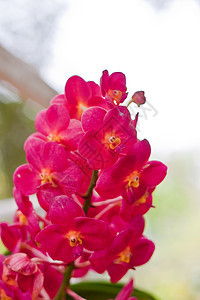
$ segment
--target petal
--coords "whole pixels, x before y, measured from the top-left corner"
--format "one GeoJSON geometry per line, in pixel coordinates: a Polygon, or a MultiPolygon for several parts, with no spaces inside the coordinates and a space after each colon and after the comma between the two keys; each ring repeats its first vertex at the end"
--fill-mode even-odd
{"type": "Polygon", "coordinates": [[[109,89],[114,90],[119,90],[123,92],[126,92],[126,78],[124,74],[120,72],[116,72],[112,73],[109,77],[109,89]]]}
{"type": "Polygon", "coordinates": [[[43,154],[42,152],[43,167],[48,169],[51,173],[53,171],[55,172],[59,172],[64,170],[67,168],[68,164],[67,154],[63,147],[55,142],[49,142],[45,144],[43,154]]]}
{"type": "Polygon", "coordinates": [[[153,242],[143,237],[138,240],[138,241],[135,245],[132,251],[132,255],[133,255],[130,262],[133,266],[139,266],[144,264],[149,261],[155,249],[155,246],[153,242]]]}
{"type": "Polygon", "coordinates": [[[162,163],[158,161],[150,161],[143,167],[142,174],[141,178],[146,186],[149,187],[154,187],[161,183],[164,179],[167,173],[167,166],[162,163]]]}
{"type": "Polygon", "coordinates": [[[103,250],[97,251],[96,251],[90,256],[89,260],[91,263],[91,264],[95,271],[101,274],[101,273],[105,272],[105,271],[112,260],[112,256],[109,256],[106,249],[103,250]]]}
{"type": "Polygon", "coordinates": [[[53,179],[58,183],[58,185],[62,190],[65,194],[70,195],[79,191],[82,183],[82,173],[80,169],[73,161],[69,160],[67,160],[68,164],[66,169],[65,170],[61,172],[53,173],[52,174],[53,179]]]}
{"type": "Polygon", "coordinates": [[[42,156],[44,148],[46,144],[44,141],[38,138],[34,137],[30,138],[28,138],[24,146],[24,151],[25,149],[27,161],[37,169],[37,170],[41,170],[43,168],[43,164],[44,164],[42,156]]]}
{"type": "MultiPolygon", "coordinates": [[[[118,106],[108,111],[104,119],[104,122],[111,122],[111,121],[116,124],[120,124],[122,126],[127,126],[131,121],[131,116],[129,110],[124,106],[118,106]]],[[[123,127],[122,129],[125,130],[127,129],[123,127]]]]}
{"type": "Polygon", "coordinates": [[[43,109],[45,110],[42,110],[38,113],[36,117],[35,122],[36,131],[37,131],[45,135],[48,135],[50,131],[49,125],[46,119],[46,115],[47,109],[43,109]]]}
{"type": "Polygon", "coordinates": [[[102,76],[100,80],[101,91],[103,96],[105,96],[108,89],[108,82],[109,74],[107,70],[104,70],[102,76]]]}
{"type": "Polygon", "coordinates": [[[102,142],[101,138],[97,136],[97,132],[95,131],[88,131],[81,139],[79,145],[79,152],[84,158],[88,159],[88,162],[91,169],[96,170],[102,169],[104,168],[113,162],[113,160],[116,160],[116,155],[117,154],[113,153],[114,155],[108,151],[102,142]]]}
{"type": "Polygon", "coordinates": [[[63,195],[64,196],[56,196],[54,200],[50,207],[49,212],[49,217],[52,222],[52,223],[57,224],[63,228],[65,228],[66,233],[69,230],[74,228],[74,218],[85,215],[82,209],[75,201],[68,197],[63,195]]]}
{"type": "Polygon", "coordinates": [[[66,101],[66,98],[64,94],[59,94],[57,95],[51,99],[50,104],[50,105],[57,104],[63,104],[63,106],[66,101]]]}
{"type": "Polygon", "coordinates": [[[18,189],[25,195],[30,195],[36,193],[37,189],[37,188],[41,183],[41,181],[39,177],[39,172],[32,166],[28,164],[26,164],[19,166],[15,171],[13,176],[13,180],[16,187],[18,189]]]}
{"type": "Polygon", "coordinates": [[[37,193],[37,197],[40,205],[45,211],[48,211],[49,209],[49,207],[54,200],[55,197],[58,196],[63,195],[63,194],[62,190],[58,187],[53,187],[53,186],[49,184],[45,184],[41,186],[40,187],[37,193]]]}
{"type": "Polygon", "coordinates": [[[72,151],[77,150],[79,143],[80,140],[84,133],[82,127],[82,126],[80,121],[75,119],[71,119],[68,127],[65,131],[61,131],[59,134],[59,136],[64,144],[66,145],[66,149],[69,151],[72,151]]]}
{"type": "Polygon", "coordinates": [[[67,100],[68,101],[70,105],[74,105],[77,106],[77,104],[81,102],[86,103],[91,96],[91,90],[85,81],[81,77],[77,76],[73,76],[68,79],[68,80],[65,87],[65,93],[67,100]]]}
{"type": "Polygon", "coordinates": [[[12,252],[14,251],[18,243],[27,239],[27,230],[24,225],[17,224],[15,225],[9,225],[6,223],[1,223],[0,225],[0,229],[1,239],[5,246],[12,252]]]}
{"type": "Polygon", "coordinates": [[[112,242],[110,247],[109,248],[109,254],[114,255],[116,255],[121,252],[127,247],[131,240],[133,231],[130,228],[119,233],[112,242]]]}
{"type": "Polygon", "coordinates": [[[111,263],[107,269],[108,273],[109,273],[111,282],[114,283],[115,283],[121,279],[127,272],[129,268],[127,265],[120,264],[116,264],[112,263],[112,265],[111,263]]]}
{"type": "Polygon", "coordinates": [[[45,118],[51,132],[52,131],[59,132],[66,129],[68,126],[70,121],[70,117],[66,107],[59,104],[53,104],[55,105],[51,105],[46,112],[45,118]]]}
{"type": "Polygon", "coordinates": [[[110,240],[110,235],[109,233],[107,224],[103,221],[85,217],[78,217],[80,218],[75,218],[74,222],[75,220],[76,229],[81,232],[81,236],[83,240],[83,244],[84,248],[85,248],[92,251],[95,250],[100,250],[104,248],[109,244],[110,240]]]}
{"type": "Polygon", "coordinates": [[[20,273],[24,275],[30,275],[36,273],[38,268],[37,269],[37,264],[31,261],[27,255],[28,254],[22,253],[15,253],[17,254],[13,254],[7,258],[6,258],[4,262],[5,266],[9,265],[8,266],[9,269],[15,272],[20,273]]]}
{"type": "Polygon", "coordinates": [[[14,187],[13,191],[14,197],[16,203],[19,208],[20,211],[26,216],[33,210],[33,206],[30,200],[29,201],[29,197],[23,195],[20,191],[20,190],[15,187],[14,187]]]}
{"type": "Polygon", "coordinates": [[[147,161],[148,160],[151,153],[151,148],[149,142],[145,139],[136,143],[129,149],[128,154],[129,155],[136,156],[136,164],[135,168],[139,169],[138,170],[142,168],[142,167],[147,161]]]}
{"type": "Polygon", "coordinates": [[[86,110],[82,115],[81,120],[82,126],[84,131],[86,132],[95,128],[96,131],[102,124],[107,111],[104,109],[97,106],[98,107],[91,107],[86,110]]]}
{"type": "Polygon", "coordinates": [[[44,280],[44,276],[42,272],[41,272],[39,268],[37,272],[34,276],[33,284],[32,289],[32,299],[36,299],[36,298],[40,293],[40,292],[43,287],[44,280]]]}
{"type": "Polygon", "coordinates": [[[133,290],[133,279],[130,279],[130,280],[123,288],[118,294],[116,298],[114,299],[117,300],[128,300],[131,295],[131,294],[133,290]]]}
{"type": "Polygon", "coordinates": [[[114,179],[118,180],[122,179],[126,177],[136,169],[137,159],[136,161],[136,156],[127,154],[127,155],[124,156],[117,161],[114,166],[113,166],[111,175],[114,179]]]}
{"type": "Polygon", "coordinates": [[[111,175],[112,173],[112,168],[107,168],[101,172],[99,177],[97,181],[95,189],[99,195],[106,198],[106,199],[110,198],[114,198],[118,196],[120,196],[122,189],[123,184],[120,179],[112,177],[111,175]]]}

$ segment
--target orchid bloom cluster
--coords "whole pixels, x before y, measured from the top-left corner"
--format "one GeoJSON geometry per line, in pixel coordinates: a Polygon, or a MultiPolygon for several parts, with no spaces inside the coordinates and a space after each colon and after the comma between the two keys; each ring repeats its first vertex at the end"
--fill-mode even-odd
{"type": "MultiPolygon", "coordinates": [[[[113,284],[118,282],[128,271],[146,263],[151,257],[155,248],[154,243],[143,235],[145,223],[143,215],[152,207],[152,194],[156,186],[161,183],[166,175],[167,167],[159,161],[149,160],[151,150],[149,142],[145,139],[140,141],[137,136],[137,123],[138,115],[132,117],[127,106],[122,104],[128,95],[126,85],[126,79],[124,73],[116,72],[109,75],[108,71],[104,71],[99,85],[91,81],[87,82],[77,75],[68,79],[65,88],[65,93],[57,96],[51,100],[49,108],[45,109],[38,113],[35,122],[36,132],[27,138],[24,145],[27,163],[20,166],[14,171],[14,196],[18,209],[15,215],[13,224],[1,223],[0,228],[2,242],[9,251],[8,256],[0,255],[0,299],[10,300],[63,299],[66,292],[76,299],[83,299],[70,290],[70,278],[83,277],[90,270],[101,274],[107,271],[113,284]],[[28,197],[35,194],[44,214],[39,215],[28,197]]],[[[132,281],[122,290],[116,299],[135,299],[130,296],[133,282],[132,281]]],[[[144,91],[138,91],[133,95],[129,104],[135,102],[138,106],[145,103],[144,91]]]]}

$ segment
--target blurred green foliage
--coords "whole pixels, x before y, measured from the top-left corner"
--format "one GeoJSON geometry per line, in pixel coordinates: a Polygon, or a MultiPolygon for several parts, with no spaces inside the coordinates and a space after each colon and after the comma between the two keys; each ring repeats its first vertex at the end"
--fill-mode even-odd
{"type": "Polygon", "coordinates": [[[0,94],[0,183],[0,199],[12,197],[12,193],[13,183],[12,179],[14,170],[21,164],[26,163],[25,153],[23,150],[23,146],[24,142],[28,136],[34,131],[34,124],[33,120],[31,120],[26,111],[26,104],[21,101],[11,102],[4,96],[0,94]]]}

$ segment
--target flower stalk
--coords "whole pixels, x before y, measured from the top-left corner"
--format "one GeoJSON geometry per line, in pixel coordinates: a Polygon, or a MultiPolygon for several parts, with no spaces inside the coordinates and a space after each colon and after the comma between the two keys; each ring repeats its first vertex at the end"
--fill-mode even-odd
{"type": "Polygon", "coordinates": [[[87,192],[84,196],[85,200],[83,207],[83,209],[86,215],[87,215],[88,210],[91,204],[91,200],[93,188],[96,186],[96,182],[98,178],[98,170],[94,170],[92,174],[92,176],[89,187],[88,188],[87,192]]]}
{"type": "Polygon", "coordinates": [[[64,273],[63,280],[61,284],[57,294],[54,299],[55,300],[60,300],[64,299],[64,298],[66,295],[66,289],[69,285],[70,280],[72,273],[74,269],[74,264],[73,262],[67,266],[64,273]]]}

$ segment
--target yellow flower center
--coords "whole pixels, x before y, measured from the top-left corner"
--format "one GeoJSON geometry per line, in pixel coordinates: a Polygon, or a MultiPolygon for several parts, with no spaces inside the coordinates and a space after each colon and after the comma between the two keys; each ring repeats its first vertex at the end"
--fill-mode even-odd
{"type": "Polygon", "coordinates": [[[132,256],[132,254],[129,246],[127,247],[119,254],[119,258],[121,262],[129,263],[132,256]]]}
{"type": "Polygon", "coordinates": [[[137,188],[139,185],[139,179],[140,181],[139,175],[140,175],[138,171],[135,171],[129,175],[125,180],[127,183],[128,181],[128,187],[133,187],[137,188]]]}
{"type": "Polygon", "coordinates": [[[121,91],[117,90],[110,90],[109,88],[108,92],[108,96],[109,95],[111,99],[114,104],[114,105],[118,106],[121,100],[123,93],[121,91]]]}
{"type": "Polygon", "coordinates": [[[120,143],[121,145],[121,141],[120,138],[116,138],[115,136],[111,136],[110,138],[109,136],[109,145],[110,149],[115,149],[120,143]]]}
{"type": "Polygon", "coordinates": [[[47,137],[47,140],[51,142],[60,142],[60,138],[59,138],[58,134],[54,133],[50,133],[47,137]]]}
{"type": "Polygon", "coordinates": [[[51,186],[55,186],[55,182],[54,184],[52,176],[49,170],[45,169],[43,169],[39,175],[41,182],[41,184],[50,183],[53,185],[51,186]]]}
{"type": "Polygon", "coordinates": [[[19,223],[24,225],[28,225],[27,217],[19,210],[17,211],[17,215],[19,219],[19,223]]]}
{"type": "Polygon", "coordinates": [[[69,241],[71,247],[72,247],[82,244],[82,239],[80,237],[80,232],[74,231],[69,231],[65,236],[69,241]]]}
{"type": "Polygon", "coordinates": [[[82,113],[88,109],[88,106],[85,105],[85,103],[79,102],[77,106],[78,114],[80,118],[82,114],[82,113]]]}
{"type": "Polygon", "coordinates": [[[140,206],[138,205],[146,203],[146,199],[148,198],[149,194],[147,191],[143,196],[134,203],[135,206],[140,206]]]}

